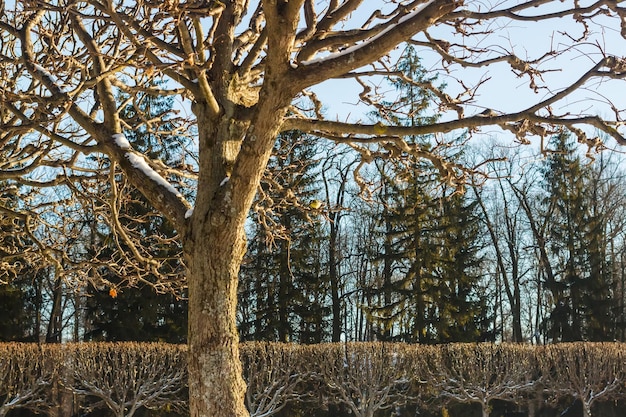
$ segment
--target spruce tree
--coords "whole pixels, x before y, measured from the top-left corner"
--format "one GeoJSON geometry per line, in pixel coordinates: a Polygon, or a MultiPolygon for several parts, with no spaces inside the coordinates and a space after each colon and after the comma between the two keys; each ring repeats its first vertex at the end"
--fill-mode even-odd
{"type": "Polygon", "coordinates": [[[318,343],[328,339],[330,310],[328,301],[329,285],[326,263],[322,256],[322,243],[325,238],[320,219],[323,211],[310,202],[315,201],[319,190],[316,168],[318,155],[315,138],[293,131],[279,136],[255,205],[255,212],[250,220],[248,252],[240,273],[239,308],[239,326],[241,338],[245,340],[293,341],[304,343],[318,343]]]}
{"type": "MultiPolygon", "coordinates": [[[[372,319],[378,323],[378,337],[384,340],[397,340],[423,343],[478,340],[480,333],[480,306],[476,286],[480,278],[479,269],[478,222],[475,205],[468,202],[457,189],[443,185],[438,172],[429,161],[414,161],[407,163],[400,158],[392,162],[380,162],[379,167],[381,186],[378,194],[381,249],[377,262],[382,263],[380,283],[369,291],[379,292],[379,304],[369,307],[372,319]]],[[[433,122],[438,117],[429,106],[432,101],[432,94],[422,86],[435,82],[434,78],[428,78],[413,48],[407,47],[399,62],[398,69],[404,76],[391,80],[401,96],[395,103],[387,103],[384,107],[392,110],[376,115],[389,123],[412,126],[433,122]]],[[[434,145],[430,137],[413,137],[410,142],[431,150],[434,145]]],[[[452,161],[459,156],[447,155],[452,161]]]]}
{"type": "Polygon", "coordinates": [[[559,273],[554,282],[547,283],[554,300],[554,305],[549,318],[549,334],[554,341],[595,340],[593,341],[613,340],[613,335],[606,328],[607,324],[613,322],[614,301],[610,297],[610,269],[607,264],[606,243],[607,239],[604,215],[594,208],[597,204],[597,188],[593,180],[594,172],[593,165],[582,161],[568,132],[564,131],[550,140],[551,151],[543,167],[543,184],[545,192],[543,203],[546,211],[551,210],[553,220],[550,225],[550,248],[559,273]]]}

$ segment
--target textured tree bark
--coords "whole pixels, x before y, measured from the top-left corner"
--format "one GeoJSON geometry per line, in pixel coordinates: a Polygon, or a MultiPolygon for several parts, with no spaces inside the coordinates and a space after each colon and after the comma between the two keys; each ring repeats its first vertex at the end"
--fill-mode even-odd
{"type": "Polygon", "coordinates": [[[238,348],[239,338],[236,323],[238,273],[246,249],[245,222],[264,171],[290,99],[277,93],[266,93],[267,99],[248,123],[234,108],[226,106],[220,116],[212,118],[209,107],[201,104],[195,106],[196,117],[205,123],[199,123],[200,157],[200,175],[196,203],[183,237],[183,244],[187,266],[189,294],[189,321],[188,325],[190,417],[249,416],[244,404],[245,388],[238,348]]]}
{"type": "Polygon", "coordinates": [[[243,380],[238,348],[239,338],[236,326],[236,314],[238,273],[246,248],[244,224],[256,187],[252,185],[254,178],[250,178],[249,184],[235,196],[231,179],[233,162],[237,156],[243,133],[241,129],[232,129],[229,116],[213,118],[208,106],[198,105],[194,110],[199,120],[199,139],[204,145],[200,153],[201,174],[195,208],[183,240],[187,269],[189,291],[188,328],[190,416],[195,417],[232,416],[243,417],[248,415],[244,405],[245,384],[243,380]]]}
{"type": "Polygon", "coordinates": [[[193,245],[193,250],[190,254],[189,280],[189,391],[192,417],[203,417],[223,416],[244,417],[248,415],[244,405],[245,384],[242,377],[242,370],[239,358],[238,335],[235,323],[238,272],[240,263],[245,251],[245,237],[242,229],[225,231],[206,223],[206,240],[193,245]],[[208,242],[218,242],[216,246],[208,246],[208,242]]]}

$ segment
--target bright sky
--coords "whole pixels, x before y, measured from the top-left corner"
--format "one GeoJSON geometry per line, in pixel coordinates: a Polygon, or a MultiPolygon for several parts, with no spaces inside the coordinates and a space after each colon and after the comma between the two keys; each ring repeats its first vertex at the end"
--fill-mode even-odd
{"type": "MultiPolygon", "coordinates": [[[[494,34],[464,41],[458,36],[453,41],[472,43],[482,47],[491,46],[502,46],[513,50],[523,59],[535,59],[550,49],[566,50],[560,57],[546,61],[540,68],[556,71],[543,75],[543,87],[537,94],[530,89],[528,77],[517,78],[506,63],[496,64],[487,68],[471,69],[456,67],[450,75],[461,78],[470,86],[483,78],[491,78],[480,89],[475,101],[476,107],[466,109],[466,115],[478,114],[487,107],[502,112],[519,111],[548,97],[551,92],[563,89],[592,67],[601,57],[601,48],[609,54],[620,55],[626,50],[626,42],[620,35],[619,19],[596,18],[597,24],[589,26],[593,34],[591,40],[577,44],[561,33],[566,31],[575,36],[582,34],[582,26],[575,24],[571,18],[563,18],[539,23],[529,22],[507,22],[503,20],[492,24],[494,34]]],[[[617,107],[623,107],[626,85],[623,80],[605,80],[596,81],[553,108],[554,112],[582,112],[611,116],[609,107],[602,103],[607,97],[612,99],[617,107]]],[[[368,110],[363,106],[355,106],[361,88],[353,80],[332,80],[314,88],[326,105],[328,118],[344,121],[368,121],[364,113],[368,110]]],[[[424,54],[422,64],[427,68],[437,68],[438,56],[425,49],[417,49],[424,54]]],[[[554,1],[546,7],[531,9],[534,13],[557,8],[567,8],[569,2],[554,1]]],[[[443,28],[432,32],[435,36],[452,41],[452,35],[443,28]]],[[[457,82],[448,79],[447,93],[453,95],[460,90],[457,82]]],[[[485,2],[467,2],[468,7],[485,7],[485,2]]],[[[353,17],[359,20],[366,20],[360,16],[353,17]]]]}

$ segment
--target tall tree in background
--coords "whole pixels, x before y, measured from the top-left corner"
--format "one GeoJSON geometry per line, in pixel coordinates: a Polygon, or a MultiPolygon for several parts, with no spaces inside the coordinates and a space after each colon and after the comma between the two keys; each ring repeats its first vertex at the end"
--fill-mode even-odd
{"type": "Polygon", "coordinates": [[[591,171],[586,179],[586,188],[592,192],[585,193],[588,199],[587,214],[588,218],[584,238],[587,243],[588,258],[587,265],[588,277],[587,290],[583,296],[583,318],[585,326],[584,340],[595,341],[611,341],[620,340],[619,336],[625,325],[617,319],[620,313],[619,304],[619,274],[614,266],[619,262],[614,253],[614,248],[624,243],[619,241],[617,230],[624,230],[623,210],[624,206],[624,194],[622,174],[608,155],[599,155],[591,165],[591,171]]]}
{"type": "Polygon", "coordinates": [[[583,325],[582,318],[582,296],[585,291],[586,259],[586,244],[583,237],[589,219],[586,216],[588,200],[585,195],[585,176],[589,174],[578,157],[568,134],[564,132],[552,139],[551,143],[554,147],[554,153],[548,157],[544,173],[546,194],[544,206],[554,206],[554,215],[550,227],[550,246],[558,260],[559,268],[562,273],[552,289],[555,305],[551,318],[552,332],[556,340],[567,341],[582,340],[583,325]]]}
{"type": "Polygon", "coordinates": [[[555,301],[555,305],[550,318],[550,323],[554,340],[568,341],[585,340],[613,340],[612,332],[607,332],[601,323],[615,322],[612,316],[614,307],[610,294],[610,269],[607,263],[607,237],[605,231],[606,221],[597,209],[598,184],[593,181],[594,176],[593,167],[590,163],[584,164],[569,135],[565,132],[554,137],[551,142],[554,150],[548,157],[544,167],[545,206],[554,206],[554,215],[550,224],[550,246],[561,274],[551,288],[555,301]]]}
{"type": "MultiPolygon", "coordinates": [[[[478,226],[474,205],[468,203],[456,189],[441,186],[442,180],[433,164],[423,161],[404,160],[403,155],[391,162],[381,163],[379,171],[382,184],[379,194],[382,249],[379,261],[383,264],[381,284],[375,290],[381,297],[380,305],[372,310],[381,326],[380,338],[422,343],[476,340],[480,334],[474,322],[478,309],[475,287],[479,277],[476,273],[479,262],[477,242],[478,226]]],[[[389,124],[413,127],[436,122],[437,118],[431,107],[435,97],[427,87],[436,83],[436,77],[428,77],[414,48],[410,46],[405,49],[397,66],[399,76],[389,79],[400,95],[393,103],[382,103],[379,117],[389,124]]],[[[411,143],[426,149],[443,145],[431,137],[415,137],[407,139],[411,143]]],[[[448,155],[449,161],[455,161],[459,156],[448,155]]]]}
{"type": "MultiPolygon", "coordinates": [[[[331,342],[341,342],[342,333],[347,334],[348,309],[345,294],[347,286],[346,277],[348,268],[344,261],[350,256],[347,248],[346,237],[351,231],[353,235],[358,233],[355,226],[350,227],[345,224],[349,215],[347,208],[351,190],[353,169],[358,160],[354,154],[346,147],[342,152],[335,149],[327,150],[328,154],[321,163],[320,173],[323,186],[322,194],[325,197],[321,208],[325,219],[328,238],[325,241],[328,280],[330,285],[331,317],[332,326],[331,337],[331,342]]],[[[362,253],[363,246],[357,246],[359,252],[362,253]]]]}
{"type": "MultiPolygon", "coordinates": [[[[524,222],[524,212],[522,204],[511,190],[517,186],[522,194],[521,188],[527,191],[525,185],[529,185],[532,181],[533,172],[526,169],[520,181],[517,177],[520,160],[518,153],[507,152],[503,156],[501,150],[494,144],[488,144],[490,157],[494,159],[505,158],[506,162],[492,163],[490,168],[495,174],[496,178],[488,183],[473,186],[474,195],[473,199],[479,207],[481,212],[481,219],[485,226],[487,237],[486,242],[492,253],[494,275],[497,286],[504,288],[504,293],[510,309],[511,325],[511,342],[523,342],[524,338],[522,322],[522,312],[523,304],[522,295],[523,281],[529,269],[525,263],[528,251],[524,249],[532,243],[532,234],[529,243],[524,222]]],[[[503,331],[505,318],[501,316],[502,324],[493,325],[503,331]]],[[[494,309],[502,311],[501,303],[496,302],[494,309]]],[[[503,334],[503,340],[507,339],[503,334]]]]}
{"type": "MultiPolygon", "coordinates": [[[[602,47],[613,44],[621,57],[622,41],[606,44],[596,33],[619,33],[626,11],[615,2],[599,1],[588,7],[567,3],[533,1],[502,3],[487,8],[482,2],[455,0],[374,3],[349,0],[333,0],[321,3],[311,0],[275,0],[214,2],[88,1],[81,2],[20,0],[14,3],[0,3],[0,141],[3,155],[0,179],[14,178],[31,185],[64,189],[64,193],[51,194],[47,204],[67,204],[67,188],[86,175],[97,181],[100,174],[82,155],[105,153],[112,163],[107,178],[119,178],[118,171],[145,196],[152,206],[171,222],[181,242],[189,288],[189,379],[191,416],[246,416],[236,323],[238,271],[246,251],[245,228],[248,214],[279,133],[296,130],[352,145],[361,156],[357,171],[376,157],[389,157],[389,149],[432,161],[443,181],[457,185],[464,180],[461,167],[448,163],[446,155],[403,138],[497,125],[513,133],[520,142],[559,131],[554,126],[570,127],[580,141],[594,148],[599,142],[588,137],[580,126],[592,126],[625,144],[621,131],[624,115],[607,100],[598,102],[598,114],[615,114],[615,120],[602,119],[577,106],[576,92],[602,78],[609,87],[626,76],[624,61],[602,47]],[[455,84],[454,97],[431,84],[438,108],[449,116],[444,121],[415,126],[388,126],[327,120],[322,113],[323,103],[310,89],[328,80],[339,78],[363,88],[360,98],[370,103],[376,100],[372,87],[389,74],[388,56],[398,45],[409,42],[419,46],[420,54],[434,58],[429,70],[447,77],[446,81],[455,84]],[[124,135],[123,108],[116,100],[118,90],[135,97],[145,93],[146,79],[165,77],[170,81],[165,88],[152,88],[153,95],[175,95],[193,110],[186,120],[197,123],[198,168],[166,166],[134,148],[124,135]],[[485,73],[494,66],[509,68],[500,86],[519,85],[515,77],[522,77],[531,90],[529,101],[516,100],[497,111],[478,114],[475,106],[489,106],[477,92],[489,80],[463,79],[468,66],[485,73]],[[574,27],[550,34],[555,41],[532,45],[540,50],[531,59],[516,37],[557,18],[560,25],[568,18],[574,27]],[[189,170],[198,174],[194,206],[170,180],[189,170]],[[543,79],[546,61],[567,71],[575,71],[571,79],[559,74],[556,87],[548,76],[543,79]],[[571,66],[569,53],[588,56],[589,67],[571,66]],[[37,176],[36,168],[48,167],[47,179],[37,176]],[[523,33],[511,32],[518,22],[526,24],[523,33]]],[[[137,250],[131,259],[136,269],[152,270],[155,262],[137,250]]],[[[69,261],[56,271],[63,277],[84,266],[69,261]]],[[[34,222],[43,220],[26,207],[19,214],[34,222]]],[[[160,121],[146,118],[143,122],[158,126],[160,121]]],[[[38,240],[41,248],[49,248],[48,241],[38,240]]]]}
{"type": "Polygon", "coordinates": [[[321,207],[311,208],[311,202],[316,201],[319,193],[317,165],[319,157],[315,139],[296,131],[280,134],[264,177],[252,220],[248,251],[240,279],[240,332],[244,340],[264,340],[288,342],[315,343],[327,340],[329,308],[328,303],[328,276],[322,251],[324,236],[321,227],[321,207]]]}
{"type": "Polygon", "coordinates": [[[481,252],[484,246],[480,239],[482,232],[480,225],[480,216],[477,210],[477,203],[467,198],[465,194],[455,193],[449,196],[444,196],[445,200],[442,206],[442,223],[440,227],[443,231],[441,264],[436,271],[437,280],[441,283],[436,306],[436,320],[433,326],[436,331],[438,342],[465,342],[490,340],[493,330],[489,325],[492,312],[486,309],[484,299],[486,295],[479,284],[484,277],[483,256],[481,252]]]}

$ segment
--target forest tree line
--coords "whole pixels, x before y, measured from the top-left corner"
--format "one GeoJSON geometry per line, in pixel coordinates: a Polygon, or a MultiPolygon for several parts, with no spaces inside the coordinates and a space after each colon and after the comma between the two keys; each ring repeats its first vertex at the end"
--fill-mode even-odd
{"type": "MultiPolygon", "coordinates": [[[[446,143],[449,162],[470,165],[472,160],[491,161],[465,187],[446,183],[432,161],[403,158],[380,158],[363,168],[351,146],[333,145],[296,131],[280,134],[248,222],[248,251],[240,272],[238,322],[241,341],[259,340],[306,343],[373,340],[431,344],[448,342],[505,341],[544,343],[571,341],[625,341],[625,193],[619,155],[611,152],[581,154],[572,135],[564,129],[537,152],[514,147],[468,146],[463,135],[446,143]]],[[[73,203],[63,207],[46,205],[46,191],[4,181],[0,198],[4,208],[18,207],[25,201],[39,201],[45,222],[33,230],[11,217],[0,217],[2,268],[0,338],[6,341],[163,341],[175,343],[186,341],[186,292],[180,246],[172,225],[154,211],[140,193],[116,175],[117,187],[104,183],[85,183],[83,188],[60,191],[73,203]],[[55,245],[56,252],[39,254],[30,234],[55,245]],[[137,275],[132,258],[150,259],[157,267],[137,275]],[[120,223],[130,233],[122,239],[112,232],[120,223]]],[[[438,119],[429,107],[430,93],[400,79],[389,78],[400,97],[370,118],[413,127],[438,119]]],[[[159,135],[139,130],[125,134],[134,147],[166,162],[175,161],[188,143],[184,137],[166,142],[159,135]]],[[[146,96],[121,113],[130,121],[140,112],[158,114],[173,105],[171,99],[146,96]]],[[[412,48],[407,48],[398,70],[419,81],[427,76],[412,48]]],[[[434,136],[410,138],[424,146],[443,146],[434,136]]],[[[109,160],[93,158],[91,162],[107,172],[109,160]]],[[[189,178],[179,178],[182,189],[189,178]]],[[[166,130],[175,131],[174,120],[166,130]]]]}

